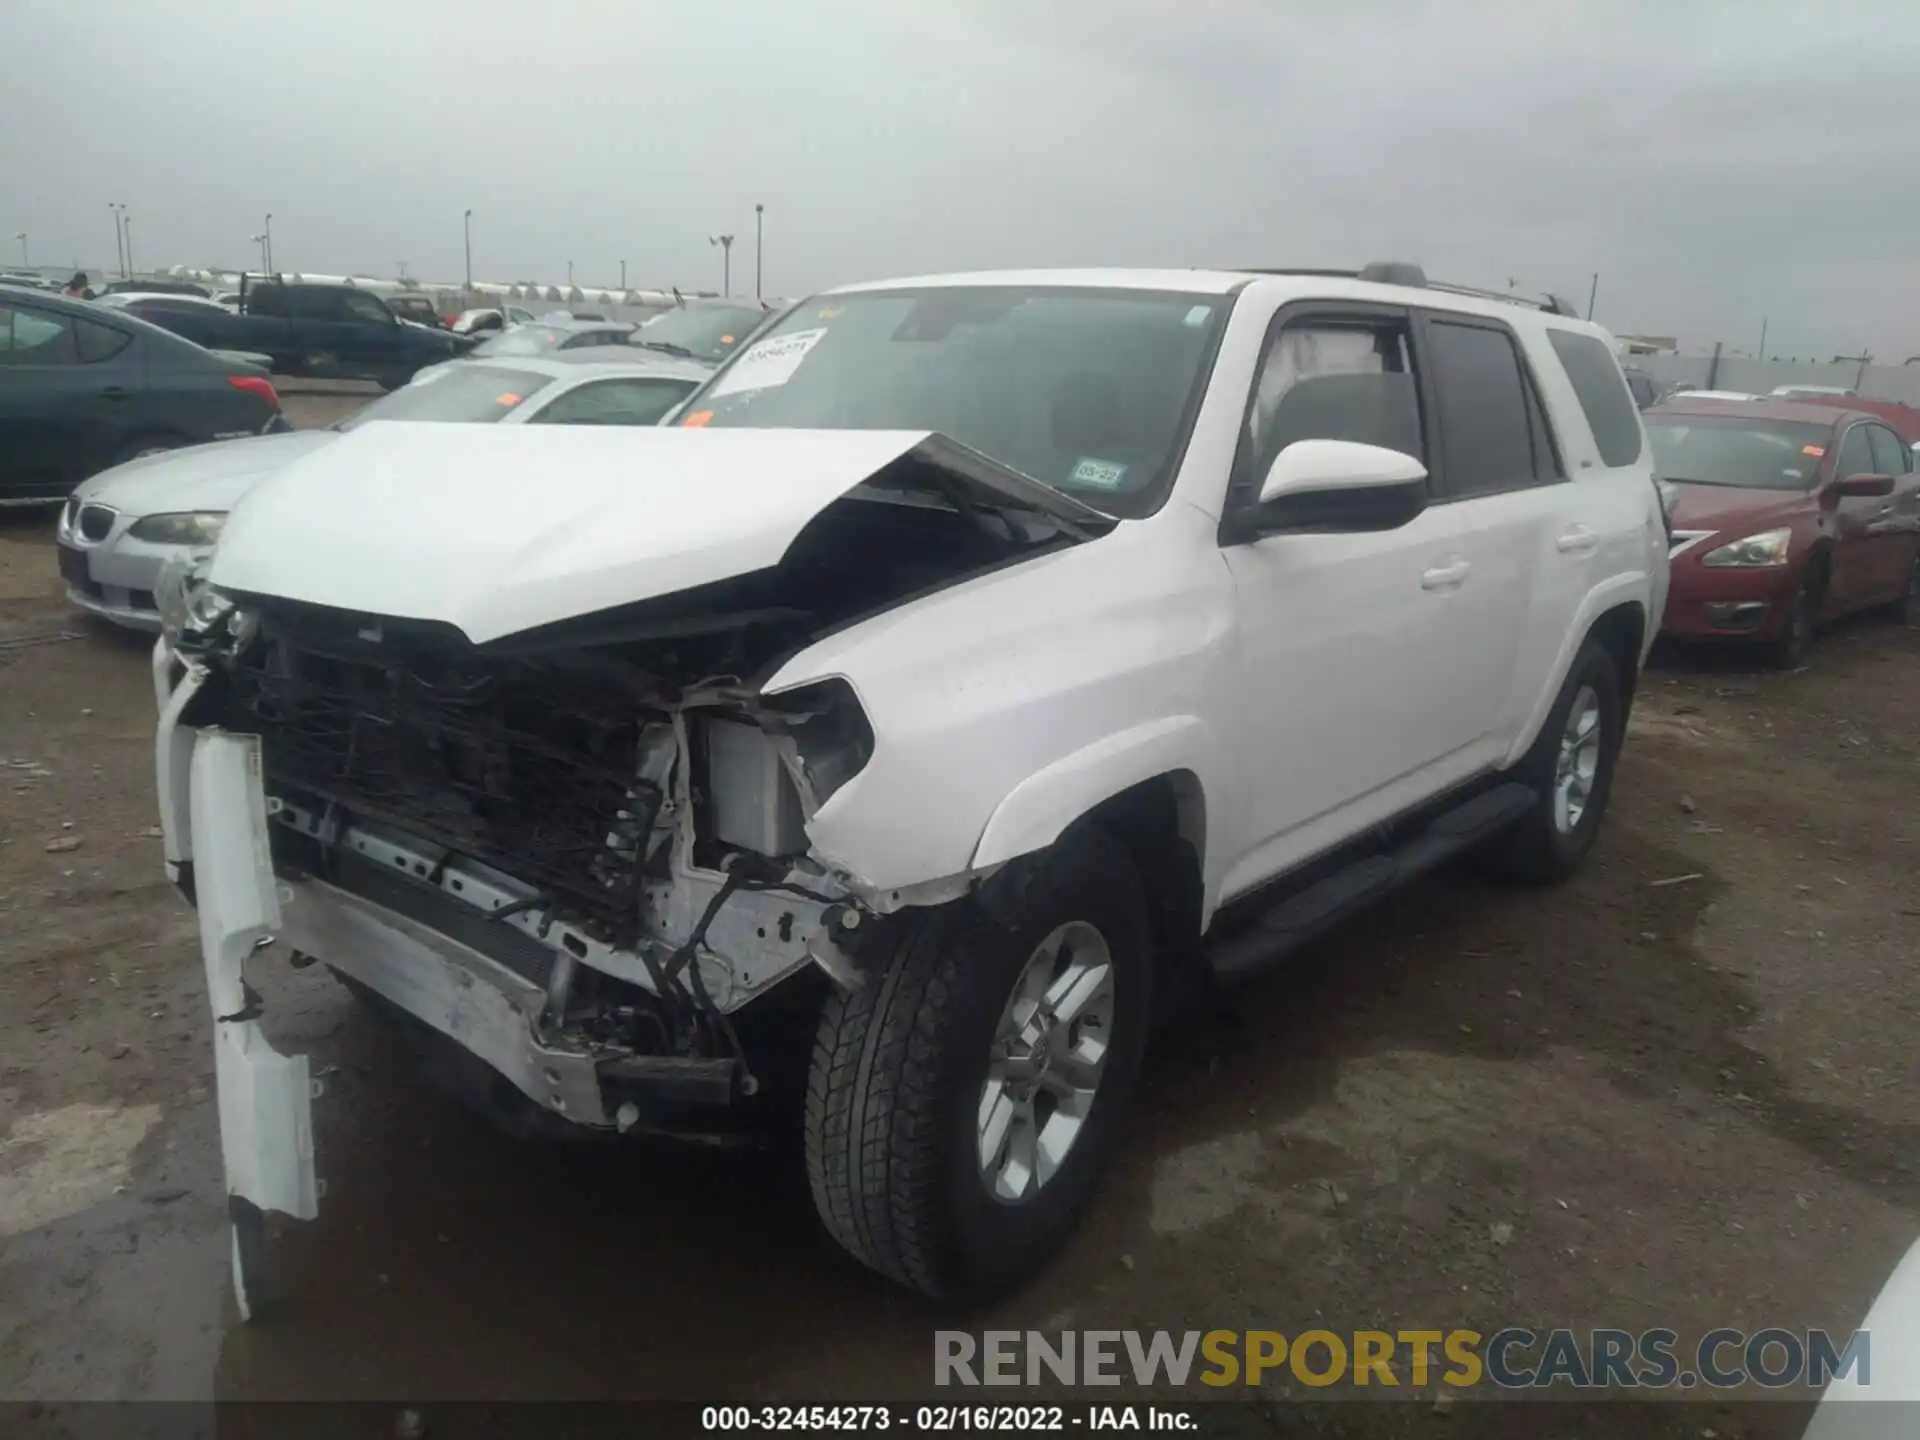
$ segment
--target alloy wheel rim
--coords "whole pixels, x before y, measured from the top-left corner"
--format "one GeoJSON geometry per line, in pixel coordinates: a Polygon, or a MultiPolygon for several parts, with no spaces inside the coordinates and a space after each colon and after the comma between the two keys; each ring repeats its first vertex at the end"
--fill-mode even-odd
{"type": "Polygon", "coordinates": [[[1559,746],[1553,793],[1553,818],[1556,829],[1563,834],[1569,834],[1578,827],[1588,808],[1599,767],[1602,738],[1602,713],[1597,691],[1590,685],[1583,684],[1575,696],[1559,746]]]}
{"type": "Polygon", "coordinates": [[[1074,921],[1054,929],[1035,948],[1014,984],[996,1030],[977,1109],[977,1154],[980,1178],[990,1194],[1004,1203],[1018,1203],[1032,1198],[1057,1175],[1085,1131],[1111,1051],[1115,997],[1111,952],[1102,934],[1089,923],[1074,921]]]}

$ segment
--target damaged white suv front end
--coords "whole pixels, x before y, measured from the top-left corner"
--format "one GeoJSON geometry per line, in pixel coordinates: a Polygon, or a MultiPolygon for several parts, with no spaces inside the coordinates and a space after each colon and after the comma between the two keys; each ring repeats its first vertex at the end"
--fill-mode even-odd
{"type": "Polygon", "coordinates": [[[575,1126],[714,1136],[751,1121],[764,1081],[739,1017],[802,972],[843,991],[859,985],[858,932],[903,907],[953,900],[991,871],[972,867],[978,820],[945,837],[914,795],[882,783],[847,819],[849,789],[875,759],[876,737],[858,691],[833,665],[806,665],[805,639],[1008,564],[1057,552],[1111,528],[1111,520],[934,435],[536,429],[501,437],[395,424],[348,437],[238,509],[217,555],[173,570],[163,585],[169,631],[155,651],[159,788],[169,874],[197,905],[216,1025],[221,1108],[242,1310],[264,1209],[312,1219],[318,1199],[306,1061],[271,1050],[242,963],[271,942],[296,965],[318,961],[476,1056],[524,1102],[575,1126]],[[539,514],[505,497],[534,488],[539,514]]]}

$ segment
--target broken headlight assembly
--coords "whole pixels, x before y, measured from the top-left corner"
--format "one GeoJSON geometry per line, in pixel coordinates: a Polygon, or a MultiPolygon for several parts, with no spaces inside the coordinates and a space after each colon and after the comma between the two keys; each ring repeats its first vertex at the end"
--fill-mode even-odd
{"type": "Polygon", "coordinates": [[[852,685],[836,676],[764,700],[791,748],[785,759],[808,819],[866,765],[874,751],[874,734],[852,685]]]}
{"type": "Polygon", "coordinates": [[[171,556],[163,565],[154,585],[155,604],[160,616],[163,637],[170,648],[185,654],[205,649],[224,638],[235,648],[245,643],[255,622],[250,614],[237,608],[232,601],[208,582],[214,550],[206,545],[171,556]]]}

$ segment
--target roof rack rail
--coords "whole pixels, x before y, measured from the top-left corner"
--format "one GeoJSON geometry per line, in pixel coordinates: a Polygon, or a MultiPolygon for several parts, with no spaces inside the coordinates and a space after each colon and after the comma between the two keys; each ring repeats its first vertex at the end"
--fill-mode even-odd
{"type": "Polygon", "coordinates": [[[1246,273],[1358,279],[1363,282],[1398,285],[1527,306],[1547,313],[1578,318],[1578,312],[1567,300],[1552,294],[1539,297],[1507,291],[1499,291],[1429,280],[1421,266],[1410,262],[1384,261],[1370,263],[1357,270],[1296,267],[1251,267],[1246,273]]]}

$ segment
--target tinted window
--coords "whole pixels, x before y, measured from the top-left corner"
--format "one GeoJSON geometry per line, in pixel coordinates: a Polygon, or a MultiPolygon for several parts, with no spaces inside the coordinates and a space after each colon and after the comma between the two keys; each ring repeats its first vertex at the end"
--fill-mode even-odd
{"type": "Polygon", "coordinates": [[[1593,336],[1552,328],[1547,331],[1552,347],[1574,389],[1592,431],[1603,463],[1612,468],[1632,464],[1640,458],[1642,446],[1637,409],[1652,402],[1651,383],[1646,381],[1647,398],[1636,403],[1636,394],[1630,391],[1618,365],[1605,344],[1593,336]]]}
{"type": "Polygon", "coordinates": [[[265,316],[284,317],[289,313],[286,289],[278,285],[262,285],[248,289],[246,296],[246,309],[248,313],[265,316]]]}
{"type": "Polygon", "coordinates": [[[1830,427],[1818,424],[1750,419],[1736,414],[1704,416],[1658,411],[1647,416],[1647,428],[1657,475],[1672,482],[1748,488],[1807,489],[1812,487],[1832,436],[1830,427]]]}
{"type": "Polygon", "coordinates": [[[348,319],[364,323],[390,324],[390,315],[380,301],[369,295],[349,291],[342,292],[340,298],[348,319]]]}
{"type": "Polygon", "coordinates": [[[80,362],[72,326],[66,316],[0,303],[0,365],[34,366],[74,364],[80,362]]]}
{"type": "Polygon", "coordinates": [[[1445,483],[1449,494],[1460,496],[1493,493],[1535,483],[1534,445],[1529,404],[1513,342],[1502,330],[1436,320],[1427,326],[1428,364],[1435,391],[1440,431],[1445,449],[1445,483]]]}
{"type": "Polygon", "coordinates": [[[376,401],[335,428],[346,431],[372,421],[393,420],[475,423],[495,423],[552,382],[546,377],[502,367],[472,364],[455,366],[418,380],[376,401]]]}
{"type": "Polygon", "coordinates": [[[1859,474],[1877,473],[1868,433],[1873,427],[1865,425],[1856,425],[1847,431],[1840,449],[1835,474],[1841,478],[1859,474]]]}
{"type": "Polygon", "coordinates": [[[71,321],[74,328],[79,358],[84,363],[96,363],[110,359],[131,343],[131,336],[125,332],[89,319],[76,318],[71,321]]]}
{"type": "Polygon", "coordinates": [[[629,378],[588,383],[557,397],[527,423],[540,423],[604,425],[654,425],[695,387],[692,381],[661,378],[629,378]]]}
{"type": "Polygon", "coordinates": [[[1906,473],[1908,469],[1908,449],[1893,432],[1880,425],[1867,426],[1875,473],[1896,474],[1906,473]]]}
{"type": "Polygon", "coordinates": [[[1256,487],[1281,451],[1299,439],[1336,439],[1378,445],[1425,460],[1418,404],[1409,362],[1406,327],[1398,321],[1379,324],[1313,322],[1284,329],[1273,339],[1263,357],[1247,421],[1246,437],[1252,462],[1241,482],[1256,487]]]}

